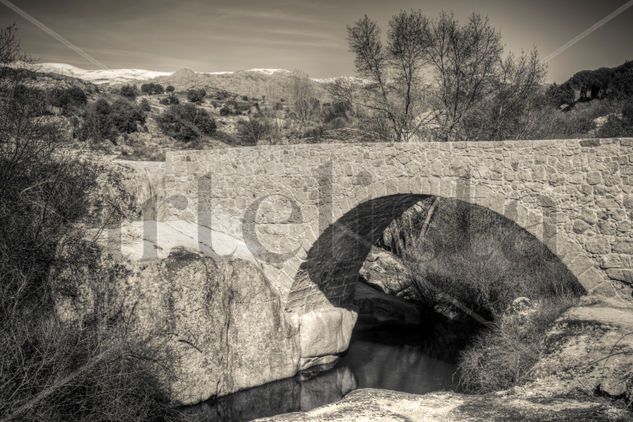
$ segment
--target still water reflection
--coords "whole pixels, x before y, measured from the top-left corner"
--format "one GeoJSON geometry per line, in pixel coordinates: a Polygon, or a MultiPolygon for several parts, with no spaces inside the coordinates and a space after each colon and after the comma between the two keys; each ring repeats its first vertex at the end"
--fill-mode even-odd
{"type": "Polygon", "coordinates": [[[290,412],[311,410],[316,407],[337,401],[352,390],[360,388],[375,388],[388,389],[412,393],[424,393],[452,388],[452,376],[456,368],[454,363],[430,355],[437,356],[437,344],[404,334],[397,329],[374,329],[362,331],[355,331],[348,351],[333,368],[310,377],[300,376],[267,384],[262,386],[240,392],[190,408],[188,412],[198,420],[238,422],[290,412]]]}

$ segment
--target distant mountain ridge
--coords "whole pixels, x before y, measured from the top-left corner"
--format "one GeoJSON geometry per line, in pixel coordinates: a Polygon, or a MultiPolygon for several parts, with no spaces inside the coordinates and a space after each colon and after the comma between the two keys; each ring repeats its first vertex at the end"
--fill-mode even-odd
{"type": "MultiPolygon", "coordinates": [[[[203,88],[211,90],[222,90],[241,95],[260,98],[265,97],[273,101],[289,98],[293,73],[285,69],[276,69],[258,68],[234,71],[204,72],[197,72],[190,69],[181,69],[174,72],[167,72],[142,69],[107,69],[87,70],[72,65],[60,63],[37,63],[25,65],[30,69],[39,72],[56,74],[76,78],[99,85],[103,84],[116,85],[131,83],[139,84],[148,81],[174,86],[178,90],[185,90],[191,88],[203,88]]],[[[328,85],[339,79],[364,83],[361,78],[350,76],[324,78],[312,78],[314,96],[324,101],[329,100],[328,85]]]]}

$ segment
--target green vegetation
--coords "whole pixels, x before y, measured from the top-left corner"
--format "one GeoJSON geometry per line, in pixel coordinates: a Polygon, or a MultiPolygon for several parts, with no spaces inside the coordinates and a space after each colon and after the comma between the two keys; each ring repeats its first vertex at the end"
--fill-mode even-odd
{"type": "Polygon", "coordinates": [[[87,101],[87,96],[81,88],[74,86],[67,88],[54,88],[49,95],[49,101],[52,106],[58,107],[64,110],[64,112],[69,113],[77,110],[86,105],[87,101]]]}
{"type": "Polygon", "coordinates": [[[479,321],[484,328],[460,356],[457,377],[461,390],[470,393],[485,393],[504,389],[521,383],[528,379],[532,367],[544,352],[544,335],[558,316],[576,301],[584,291],[571,272],[540,241],[506,218],[487,209],[458,201],[439,198],[426,198],[418,207],[407,211],[386,229],[378,245],[399,257],[412,275],[415,300],[423,309],[440,310],[449,308],[462,319],[479,321]],[[525,309],[513,309],[516,298],[527,298],[530,303],[525,309]]]}
{"type": "Polygon", "coordinates": [[[520,385],[530,379],[531,369],[543,355],[545,348],[545,335],[559,316],[567,309],[578,301],[574,296],[558,296],[551,299],[541,299],[532,303],[532,307],[515,313],[506,313],[495,320],[491,327],[476,337],[472,345],[461,353],[457,373],[458,389],[470,394],[483,394],[506,389],[516,385],[520,385]]]}
{"type": "Polygon", "coordinates": [[[269,121],[265,119],[250,118],[252,119],[243,119],[238,122],[237,131],[238,129],[238,137],[243,144],[250,145],[257,145],[264,139],[269,137],[272,135],[273,129],[269,121]]]}
{"type": "Polygon", "coordinates": [[[120,95],[129,100],[135,100],[136,98],[139,94],[138,88],[134,85],[125,85],[120,88],[119,93],[120,95]]]}
{"type": "Polygon", "coordinates": [[[214,119],[205,111],[191,104],[177,104],[172,106],[156,119],[162,131],[167,135],[177,140],[185,142],[196,140],[204,136],[209,136],[214,134],[216,130],[216,124],[214,119]]]}
{"type": "Polygon", "coordinates": [[[121,99],[117,99],[111,104],[106,100],[102,98],[88,105],[84,113],[82,126],[80,127],[78,136],[80,140],[86,140],[90,139],[100,141],[106,139],[114,140],[117,136],[131,133],[138,130],[138,125],[145,124],[146,114],[142,107],[132,102],[121,99]]]}
{"type": "Polygon", "coordinates": [[[207,94],[205,90],[203,89],[189,89],[186,94],[187,96],[188,101],[192,102],[193,103],[200,103],[203,101],[207,94]]]}
{"type": "Polygon", "coordinates": [[[474,13],[466,23],[460,23],[453,15],[442,12],[435,20],[423,15],[421,11],[402,11],[392,17],[385,43],[381,37],[379,25],[366,16],[347,29],[350,49],[354,52],[356,69],[361,76],[372,82],[361,86],[360,100],[345,89],[337,90],[338,99],[355,103],[364,110],[368,118],[384,120],[390,126],[391,139],[402,141],[428,137],[438,140],[489,139],[503,139],[516,137],[527,123],[526,114],[534,102],[545,73],[536,52],[516,57],[512,54],[504,55],[501,36],[490,24],[487,18],[474,13]],[[429,70],[435,83],[427,84],[429,70]]]}
{"type": "Polygon", "coordinates": [[[141,91],[143,94],[150,95],[163,94],[165,91],[162,85],[161,84],[153,83],[146,83],[141,85],[141,91]]]}
{"type": "Polygon", "coordinates": [[[180,102],[178,98],[175,95],[171,94],[165,97],[160,100],[160,103],[164,105],[172,105],[179,104],[180,102]]]}

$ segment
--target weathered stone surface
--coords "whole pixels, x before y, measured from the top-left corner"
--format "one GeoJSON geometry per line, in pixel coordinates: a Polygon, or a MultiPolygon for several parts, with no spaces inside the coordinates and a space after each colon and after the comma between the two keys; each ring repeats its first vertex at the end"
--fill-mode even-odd
{"type": "Polygon", "coordinates": [[[161,358],[155,370],[171,400],[184,404],[193,404],[217,395],[223,395],[294,375],[297,370],[301,352],[298,330],[285,315],[280,300],[261,271],[248,261],[213,258],[182,250],[173,252],[166,259],[147,262],[125,262],[126,271],[118,270],[120,276],[112,280],[112,284],[105,286],[80,285],[77,294],[67,295],[60,292],[57,304],[58,315],[68,322],[80,322],[96,312],[104,312],[103,319],[125,326],[131,341],[147,341],[161,358]]]}
{"type": "MultiPolygon", "coordinates": [[[[348,348],[351,337],[352,330],[356,321],[357,317],[356,313],[342,308],[324,308],[301,315],[298,324],[300,332],[300,348],[302,358],[310,362],[310,367],[316,362],[311,358],[320,357],[325,357],[344,352],[348,348]]],[[[303,367],[307,367],[304,363],[303,367]]]]}
{"type": "MultiPolygon", "coordinates": [[[[630,212],[632,162],[621,159],[631,155],[631,139],[577,140],[396,144],[336,144],[273,146],[206,151],[181,151],[168,153],[165,168],[165,197],[185,196],[184,206],[169,203],[164,205],[162,214],[171,218],[196,217],[200,205],[214,209],[211,221],[214,228],[250,243],[256,240],[243,238],[244,234],[252,235],[251,224],[258,225],[264,214],[245,218],[247,209],[259,198],[266,197],[278,219],[277,227],[262,225],[256,228],[257,240],[266,248],[279,252],[308,251],[330,225],[346,213],[371,200],[392,195],[417,195],[419,200],[428,195],[446,196],[489,208],[507,217],[547,244],[557,254],[556,245],[573,245],[574,252],[568,251],[560,258],[566,266],[580,254],[586,256],[595,271],[587,291],[611,277],[600,264],[606,245],[615,246],[614,252],[632,256],[630,225],[633,216],[630,212]],[[199,199],[198,181],[200,175],[210,175],[210,198],[199,199]],[[288,198],[294,201],[296,208],[290,210],[288,198]]],[[[279,263],[264,263],[277,273],[270,278],[273,285],[298,313],[319,306],[306,296],[309,291],[297,278],[302,256],[279,263]]],[[[350,293],[341,286],[332,286],[343,296],[350,293]]],[[[579,273],[574,275],[579,279],[586,279],[579,273]]],[[[580,272],[588,269],[576,266],[580,272]]]]}
{"type": "Polygon", "coordinates": [[[360,276],[368,283],[388,294],[409,299],[413,297],[411,290],[411,286],[412,276],[401,260],[390,252],[373,246],[359,272],[360,276]]]}

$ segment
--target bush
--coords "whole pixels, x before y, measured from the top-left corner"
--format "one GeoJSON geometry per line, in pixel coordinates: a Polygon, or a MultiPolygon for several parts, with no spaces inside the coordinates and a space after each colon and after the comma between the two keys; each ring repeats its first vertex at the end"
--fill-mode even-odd
{"type": "Polygon", "coordinates": [[[187,142],[198,139],[204,135],[211,135],[215,133],[216,129],[216,124],[213,118],[205,111],[191,104],[186,104],[182,105],[173,105],[157,118],[159,126],[165,134],[177,140],[187,142]]]}
{"type": "Polygon", "coordinates": [[[484,394],[509,388],[523,383],[529,380],[530,370],[543,354],[545,347],[544,343],[545,335],[554,322],[564,311],[575,303],[576,299],[572,297],[559,297],[552,300],[542,300],[534,303],[534,311],[523,316],[514,314],[506,314],[494,323],[491,328],[477,337],[471,346],[462,352],[459,359],[458,369],[456,373],[459,390],[471,394],[484,394]]]}
{"type": "Polygon", "coordinates": [[[203,101],[207,94],[205,90],[203,89],[189,89],[187,92],[187,98],[190,102],[195,103],[199,103],[203,101]]]}
{"type": "Polygon", "coordinates": [[[160,102],[161,104],[166,105],[174,105],[179,104],[179,99],[174,95],[169,95],[166,97],[161,99],[160,102]]]}
{"type": "Polygon", "coordinates": [[[162,94],[164,93],[164,89],[162,85],[157,83],[146,83],[141,85],[141,90],[144,94],[149,95],[162,94]]]}
{"type": "Polygon", "coordinates": [[[126,98],[131,100],[135,100],[139,92],[138,91],[137,87],[134,85],[125,85],[121,87],[119,91],[120,95],[126,98]]]}
{"type": "Polygon", "coordinates": [[[148,100],[144,98],[145,99],[142,99],[139,105],[140,109],[145,112],[150,112],[151,110],[151,106],[148,100]]]}
{"type": "MultiPolygon", "coordinates": [[[[88,211],[100,206],[93,201],[100,170],[56,147],[60,128],[27,118],[44,103],[38,98],[16,90],[24,73],[4,73],[0,70],[0,111],[4,124],[0,125],[0,256],[0,391],[0,420],[63,422],[71,420],[101,421],[148,420],[158,421],[169,419],[174,413],[158,390],[156,381],[145,368],[142,358],[146,352],[142,347],[121,342],[116,332],[95,330],[91,325],[72,327],[60,324],[54,313],[54,297],[56,278],[51,276],[51,269],[57,264],[72,267],[75,261],[62,259],[58,253],[62,244],[74,246],[79,258],[87,254],[81,243],[74,240],[87,237],[80,224],[89,220],[88,211]]],[[[0,31],[0,58],[17,57],[17,45],[13,39],[14,26],[0,31]]],[[[120,213],[120,201],[104,202],[103,216],[111,217],[120,213]]],[[[112,110],[108,102],[99,102],[99,112],[112,110]]],[[[106,286],[109,279],[99,279],[99,285],[106,286]]]]}
{"type": "Polygon", "coordinates": [[[168,85],[165,90],[168,93],[173,93],[175,90],[174,86],[170,85],[168,85]]]}
{"type": "Polygon", "coordinates": [[[238,137],[242,143],[249,145],[256,145],[265,138],[271,135],[272,129],[272,125],[265,119],[260,119],[253,118],[249,119],[243,119],[239,121],[237,125],[238,137]]]}
{"type": "Polygon", "coordinates": [[[545,95],[546,100],[551,106],[558,107],[564,104],[573,105],[575,102],[575,93],[573,89],[569,83],[558,85],[554,83],[546,90],[545,95]]]}
{"type": "Polygon", "coordinates": [[[59,107],[66,111],[84,106],[87,102],[87,96],[81,88],[74,86],[67,88],[54,88],[49,95],[49,101],[52,106],[59,107]]]}
{"type": "Polygon", "coordinates": [[[145,123],[146,115],[141,107],[127,101],[119,99],[110,104],[104,99],[99,99],[95,103],[88,105],[84,114],[84,122],[79,132],[79,138],[82,140],[92,139],[97,140],[112,139],[121,134],[131,133],[137,131],[138,125],[145,123]]]}

